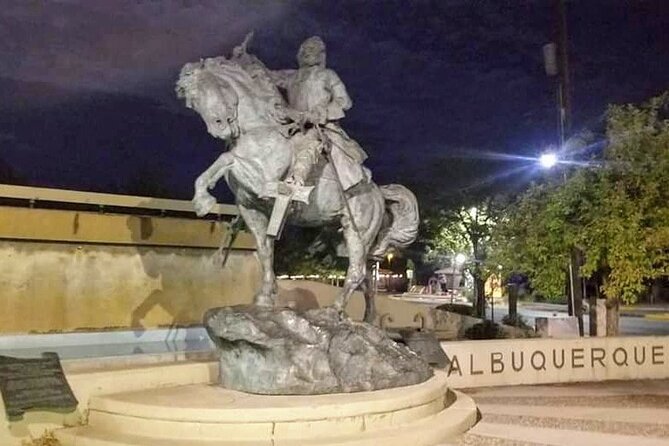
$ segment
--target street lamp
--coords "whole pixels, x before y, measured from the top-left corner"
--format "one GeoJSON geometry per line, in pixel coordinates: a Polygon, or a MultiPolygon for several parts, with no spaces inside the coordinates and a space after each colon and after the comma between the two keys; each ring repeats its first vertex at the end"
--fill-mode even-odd
{"type": "Polygon", "coordinates": [[[462,253],[459,253],[454,256],[454,263],[452,266],[452,278],[451,301],[451,305],[454,299],[455,293],[456,283],[456,267],[460,266],[464,264],[466,260],[466,256],[462,253]]]}
{"type": "Polygon", "coordinates": [[[558,158],[556,154],[553,152],[546,152],[548,153],[544,153],[540,156],[538,161],[540,166],[545,169],[550,169],[555,166],[558,162],[558,158]]]}

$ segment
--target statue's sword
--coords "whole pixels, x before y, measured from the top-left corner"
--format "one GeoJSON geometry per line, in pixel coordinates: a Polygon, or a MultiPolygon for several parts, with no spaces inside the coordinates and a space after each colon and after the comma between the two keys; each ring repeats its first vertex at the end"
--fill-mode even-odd
{"type": "Polygon", "coordinates": [[[238,214],[227,226],[226,234],[217,251],[216,255],[220,260],[220,267],[224,268],[227,263],[227,261],[232,250],[232,247],[236,239],[244,224],[244,220],[238,214]]]}

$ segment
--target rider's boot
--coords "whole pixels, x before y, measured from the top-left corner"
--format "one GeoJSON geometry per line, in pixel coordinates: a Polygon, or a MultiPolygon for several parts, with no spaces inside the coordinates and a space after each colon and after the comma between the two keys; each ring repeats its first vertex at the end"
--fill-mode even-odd
{"type": "Polygon", "coordinates": [[[299,149],[295,155],[295,157],[292,172],[286,182],[298,186],[303,186],[305,185],[313,167],[318,161],[320,152],[319,149],[312,144],[307,144],[304,142],[301,144],[297,144],[299,149]]]}
{"type": "Polygon", "coordinates": [[[308,161],[308,160],[297,157],[295,161],[293,168],[292,174],[286,179],[286,183],[291,184],[297,186],[304,186],[307,178],[310,172],[311,166],[304,161],[308,161]]]}

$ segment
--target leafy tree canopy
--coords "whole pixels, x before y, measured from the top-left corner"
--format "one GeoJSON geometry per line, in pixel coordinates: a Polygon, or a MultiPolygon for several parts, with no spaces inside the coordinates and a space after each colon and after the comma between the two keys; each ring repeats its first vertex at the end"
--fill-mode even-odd
{"type": "Polygon", "coordinates": [[[335,275],[345,275],[348,259],[337,255],[338,250],[342,250],[340,246],[343,242],[343,238],[336,227],[312,228],[298,228],[290,226],[286,226],[281,238],[276,245],[275,260],[275,268],[278,274],[304,275],[317,274],[322,276],[335,275]]]}
{"type": "Polygon", "coordinates": [[[472,269],[477,265],[481,271],[488,270],[489,251],[492,233],[495,226],[504,213],[504,205],[501,199],[486,198],[474,200],[456,207],[439,209],[426,213],[423,220],[422,241],[425,247],[424,259],[436,266],[441,266],[452,263],[452,257],[459,253],[465,254],[472,269]]]}
{"type": "Polygon", "coordinates": [[[606,144],[600,156],[583,166],[572,167],[565,171],[565,179],[558,178],[533,186],[513,204],[503,222],[496,229],[492,243],[497,260],[517,271],[528,274],[535,289],[548,297],[564,293],[565,273],[571,247],[577,247],[583,254],[584,262],[580,269],[584,277],[600,277],[602,285],[601,290],[609,298],[633,303],[646,288],[648,281],[669,274],[669,122],[667,114],[668,93],[639,106],[631,105],[611,106],[607,113],[606,144]]]}

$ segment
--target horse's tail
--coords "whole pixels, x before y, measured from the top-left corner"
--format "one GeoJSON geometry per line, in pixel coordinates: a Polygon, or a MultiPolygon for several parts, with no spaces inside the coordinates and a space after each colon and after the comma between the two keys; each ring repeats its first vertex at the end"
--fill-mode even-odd
{"type": "Polygon", "coordinates": [[[417,236],[419,223],[419,216],[417,200],[412,192],[404,186],[397,184],[392,184],[379,187],[386,203],[386,215],[391,218],[385,218],[376,240],[376,244],[371,251],[371,256],[375,258],[383,257],[388,249],[392,247],[401,248],[405,247],[414,242],[417,236]]]}

